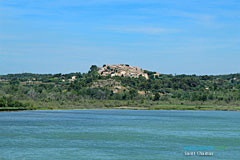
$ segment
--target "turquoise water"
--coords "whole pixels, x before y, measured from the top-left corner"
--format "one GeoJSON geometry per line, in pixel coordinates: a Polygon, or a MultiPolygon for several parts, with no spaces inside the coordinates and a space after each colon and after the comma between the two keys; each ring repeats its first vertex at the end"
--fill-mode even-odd
{"type": "Polygon", "coordinates": [[[65,159],[70,160],[182,160],[200,159],[203,160],[207,159],[216,160],[240,160],[240,112],[194,111],[145,111],[123,110],[63,110],[59,111],[34,111],[12,112],[0,112],[0,160],[59,160],[65,159]],[[220,147],[220,148],[208,151],[213,152],[214,156],[185,156],[186,147],[220,147]]]}

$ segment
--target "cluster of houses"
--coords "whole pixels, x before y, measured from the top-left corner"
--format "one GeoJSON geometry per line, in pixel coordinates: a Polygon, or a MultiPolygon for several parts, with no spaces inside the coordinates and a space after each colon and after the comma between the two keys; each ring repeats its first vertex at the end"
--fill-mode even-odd
{"type": "Polygon", "coordinates": [[[112,77],[116,76],[129,77],[139,78],[141,76],[147,78],[145,79],[149,79],[149,78],[148,74],[143,71],[146,71],[138,67],[133,67],[126,64],[121,64],[119,65],[103,65],[103,67],[98,67],[98,73],[103,76],[108,76],[110,75],[112,77]]]}

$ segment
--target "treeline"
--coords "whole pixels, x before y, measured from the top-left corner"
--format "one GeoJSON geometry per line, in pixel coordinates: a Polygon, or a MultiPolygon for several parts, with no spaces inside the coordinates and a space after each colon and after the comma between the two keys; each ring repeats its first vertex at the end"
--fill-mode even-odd
{"type": "Polygon", "coordinates": [[[0,107],[30,107],[30,104],[25,103],[27,104],[25,104],[16,100],[15,101],[12,97],[8,97],[2,96],[4,97],[0,97],[0,107]]]}
{"type": "Polygon", "coordinates": [[[4,75],[0,76],[1,81],[0,82],[0,107],[9,107],[13,106],[24,107],[29,104],[22,102],[27,102],[36,106],[42,103],[55,103],[58,105],[65,105],[82,103],[87,100],[124,100],[139,101],[139,103],[152,101],[161,103],[182,104],[197,104],[201,103],[216,104],[229,104],[240,105],[240,74],[235,74],[214,76],[180,75],[168,75],[164,74],[157,77],[153,76],[154,72],[148,72],[150,79],[146,79],[143,77],[138,78],[122,77],[103,77],[98,74],[95,66],[92,66],[90,71],[88,73],[52,74],[31,74],[29,73],[4,75]],[[94,82],[108,80],[110,79],[113,81],[120,82],[121,86],[109,86],[95,87],[94,82]],[[74,81],[68,81],[68,79],[72,79],[73,75],[75,77],[74,81]],[[37,83],[24,83],[28,81],[35,82],[37,83]]]}

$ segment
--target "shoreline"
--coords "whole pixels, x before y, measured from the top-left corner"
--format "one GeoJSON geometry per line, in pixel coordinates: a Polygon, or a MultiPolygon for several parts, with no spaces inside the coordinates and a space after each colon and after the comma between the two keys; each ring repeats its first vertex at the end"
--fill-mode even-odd
{"type": "Polygon", "coordinates": [[[116,107],[112,107],[92,106],[72,106],[52,107],[43,107],[29,108],[23,109],[25,108],[9,108],[3,109],[5,108],[0,108],[0,112],[9,112],[26,111],[30,111],[49,110],[86,110],[97,109],[102,110],[106,109],[127,110],[154,110],[173,111],[240,111],[240,106],[212,106],[208,105],[204,106],[192,105],[158,105],[160,106],[141,107],[134,107],[126,106],[116,107]]]}

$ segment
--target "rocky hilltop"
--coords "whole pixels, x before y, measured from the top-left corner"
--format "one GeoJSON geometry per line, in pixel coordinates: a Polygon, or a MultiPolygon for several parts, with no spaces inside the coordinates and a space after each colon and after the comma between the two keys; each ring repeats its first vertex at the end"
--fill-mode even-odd
{"type": "MultiPolygon", "coordinates": [[[[134,67],[126,64],[120,64],[118,65],[103,65],[103,67],[98,67],[98,73],[103,76],[108,76],[110,75],[112,77],[116,76],[129,77],[139,78],[141,76],[147,78],[145,79],[149,79],[149,77],[147,73],[147,70],[144,70],[138,67],[134,67]]],[[[158,73],[156,73],[155,76],[157,75],[161,75],[158,73]]]]}

